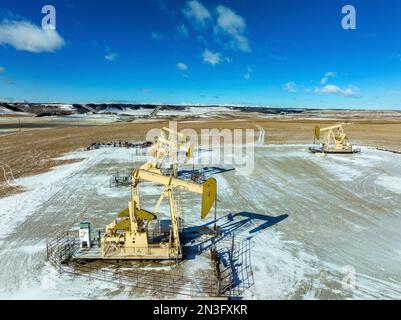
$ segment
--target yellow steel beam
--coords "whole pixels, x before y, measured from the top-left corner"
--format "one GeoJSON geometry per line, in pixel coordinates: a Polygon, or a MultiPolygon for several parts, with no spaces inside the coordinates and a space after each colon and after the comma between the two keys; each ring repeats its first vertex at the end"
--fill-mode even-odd
{"type": "Polygon", "coordinates": [[[185,181],[177,178],[162,175],[141,169],[136,169],[133,173],[133,181],[139,182],[137,181],[140,180],[152,182],[167,186],[167,185],[172,188],[181,188],[193,193],[202,194],[202,202],[201,217],[202,219],[206,218],[216,199],[217,189],[217,183],[215,178],[209,178],[205,183],[201,184],[189,181],[185,181]]]}

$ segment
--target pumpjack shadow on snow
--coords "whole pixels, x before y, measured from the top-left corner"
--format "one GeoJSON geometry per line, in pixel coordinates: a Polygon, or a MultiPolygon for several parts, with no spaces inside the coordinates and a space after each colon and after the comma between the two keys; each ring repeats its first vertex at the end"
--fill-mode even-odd
{"type": "Polygon", "coordinates": [[[203,253],[217,247],[217,255],[224,268],[228,268],[231,270],[230,277],[230,288],[231,296],[239,296],[246,290],[254,285],[251,263],[251,250],[254,245],[253,237],[267,229],[279,223],[288,218],[287,214],[275,217],[271,216],[248,212],[233,213],[220,218],[216,221],[219,237],[203,237],[212,234],[213,236],[214,221],[208,223],[201,226],[191,226],[184,229],[183,241],[185,258],[190,260],[203,253]]]}
{"type": "MultiPolygon", "coordinates": [[[[244,219],[239,222],[242,226],[250,222],[251,223],[255,220],[257,220],[266,221],[266,222],[253,229],[249,231],[249,234],[255,234],[264,230],[279,223],[289,217],[287,216],[289,215],[285,214],[277,217],[263,215],[254,213],[246,212],[235,213],[234,215],[230,214],[227,217],[228,221],[234,221],[235,216],[236,217],[244,217],[244,219]]],[[[250,240],[253,237],[249,237],[250,240]]]]}
{"type": "MultiPolygon", "coordinates": [[[[206,179],[212,176],[217,174],[221,174],[226,172],[235,171],[235,168],[229,168],[211,167],[206,167],[202,169],[206,179]]],[[[191,177],[193,173],[200,171],[195,169],[196,170],[180,170],[178,174],[180,178],[184,178],[183,179],[191,177]]]]}
{"type": "MultiPolygon", "coordinates": [[[[234,235],[234,237],[238,237],[242,240],[252,240],[253,237],[264,230],[275,225],[288,218],[287,214],[275,217],[261,214],[246,212],[241,212],[233,214],[229,214],[216,220],[216,224],[218,227],[220,236],[217,238],[216,242],[220,242],[225,241],[234,235]],[[257,221],[262,221],[265,223],[255,226],[257,221]]],[[[198,255],[202,254],[205,250],[209,249],[212,244],[210,237],[193,245],[190,244],[193,243],[204,235],[213,233],[214,221],[212,221],[200,226],[193,226],[185,227],[184,230],[183,243],[186,249],[186,259],[193,259],[198,255]]]]}

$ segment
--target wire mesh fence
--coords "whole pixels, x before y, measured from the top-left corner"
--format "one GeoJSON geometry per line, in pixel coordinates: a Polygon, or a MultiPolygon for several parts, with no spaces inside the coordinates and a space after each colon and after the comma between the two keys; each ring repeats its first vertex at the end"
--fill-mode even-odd
{"type": "Polygon", "coordinates": [[[66,273],[90,279],[103,281],[137,291],[160,294],[166,296],[213,297],[237,297],[253,285],[253,278],[250,260],[251,243],[242,241],[236,244],[233,236],[229,247],[221,247],[214,238],[209,239],[211,243],[202,245],[210,252],[215,268],[206,276],[186,276],[180,267],[185,261],[169,270],[150,270],[142,269],[120,261],[106,260],[98,260],[89,262],[75,256],[80,248],[79,242],[75,234],[71,232],[64,232],[51,240],[46,242],[47,258],[57,269],[61,273],[66,273]]]}

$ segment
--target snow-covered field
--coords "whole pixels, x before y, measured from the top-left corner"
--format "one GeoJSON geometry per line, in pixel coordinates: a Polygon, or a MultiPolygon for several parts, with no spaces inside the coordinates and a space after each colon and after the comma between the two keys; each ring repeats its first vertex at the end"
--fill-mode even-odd
{"type": "Polygon", "coordinates": [[[77,123],[84,122],[100,124],[104,124],[111,123],[118,121],[118,116],[114,114],[98,114],[88,113],[86,114],[75,114],[64,116],[55,116],[47,117],[47,119],[54,120],[62,122],[74,122],[76,121],[77,123]]]}
{"type": "Polygon", "coordinates": [[[209,117],[212,115],[218,115],[219,113],[224,114],[230,114],[239,112],[240,111],[229,109],[231,108],[223,107],[203,107],[200,106],[196,107],[189,107],[185,110],[182,111],[178,110],[162,110],[157,114],[160,116],[194,116],[196,115],[201,116],[205,116],[209,117]]]}
{"type": "MultiPolygon", "coordinates": [[[[160,110],[157,115],[162,117],[171,116],[185,116],[206,115],[210,116],[210,114],[229,113],[235,113],[240,111],[233,110],[227,107],[207,107],[198,106],[194,107],[187,107],[181,110],[179,109],[175,110],[171,109],[160,110]]],[[[145,108],[138,109],[134,109],[126,108],[122,110],[117,108],[109,107],[99,112],[101,114],[108,113],[121,114],[135,116],[146,116],[150,115],[153,111],[153,109],[143,109],[145,108]]]]}
{"type": "Polygon", "coordinates": [[[14,112],[5,108],[0,106],[0,114],[13,114],[14,112]]]}
{"type": "MultiPolygon", "coordinates": [[[[236,242],[249,241],[253,244],[251,258],[255,284],[243,295],[249,299],[320,299],[401,298],[401,207],[401,178],[400,155],[363,148],[361,155],[319,157],[309,154],[305,145],[267,146],[260,144],[256,148],[254,172],[248,176],[237,175],[235,170],[215,174],[218,181],[218,210],[219,224],[223,230],[236,230],[236,242]],[[355,279],[355,287],[347,285],[343,279],[355,279]]],[[[113,148],[104,148],[96,150],[71,153],[67,158],[79,158],[83,161],[58,167],[47,173],[17,181],[27,188],[26,192],[0,200],[0,298],[90,299],[103,298],[147,298],[138,293],[126,291],[104,282],[58,274],[45,260],[45,239],[50,238],[62,230],[76,227],[80,221],[90,220],[94,227],[101,228],[115,218],[118,211],[126,208],[130,192],[128,188],[110,189],[109,178],[118,170],[127,170],[145,162],[146,156],[136,156],[133,150],[113,148]]],[[[199,199],[182,195],[180,199],[185,221],[192,225],[211,223],[212,213],[206,222],[199,219],[199,199]]],[[[207,266],[207,261],[195,258],[188,263],[184,272],[190,275],[207,266]]],[[[160,188],[144,188],[145,203],[160,192],[160,188]]]]}

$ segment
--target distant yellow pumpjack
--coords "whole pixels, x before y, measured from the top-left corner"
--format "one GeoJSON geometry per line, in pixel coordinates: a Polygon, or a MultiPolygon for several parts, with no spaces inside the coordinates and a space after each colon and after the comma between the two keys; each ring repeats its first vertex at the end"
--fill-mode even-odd
{"type": "Polygon", "coordinates": [[[172,175],[177,178],[178,172],[178,156],[179,152],[185,152],[185,163],[189,161],[192,156],[192,146],[188,137],[187,137],[182,134],[165,127],[161,129],[161,135],[156,138],[152,148],[150,154],[153,158],[148,162],[141,166],[141,169],[157,173],[162,174],[161,170],[165,162],[169,161],[171,165],[170,172],[167,173],[172,175]]]}
{"type": "Polygon", "coordinates": [[[314,153],[323,153],[328,154],[332,153],[343,154],[348,154],[357,153],[361,151],[358,149],[354,149],[350,143],[347,135],[344,130],[343,126],[347,124],[341,124],[333,126],[327,127],[322,129],[318,126],[315,127],[314,135],[315,141],[319,141],[321,137],[321,133],[325,133],[323,145],[319,148],[313,147],[309,150],[314,153]]]}

